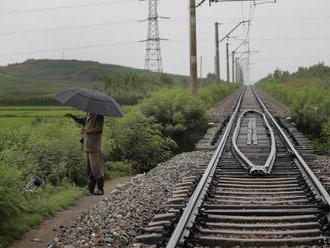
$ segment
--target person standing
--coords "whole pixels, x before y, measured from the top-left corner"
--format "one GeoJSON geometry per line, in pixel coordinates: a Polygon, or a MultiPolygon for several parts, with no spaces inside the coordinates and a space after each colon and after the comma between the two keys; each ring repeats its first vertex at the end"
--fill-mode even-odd
{"type": "Polygon", "coordinates": [[[73,119],[77,123],[84,126],[83,127],[80,133],[84,136],[81,140],[82,148],[85,153],[85,162],[86,166],[87,174],[88,185],[87,186],[90,193],[96,195],[104,195],[104,181],[103,162],[101,152],[101,141],[103,129],[104,120],[104,116],[91,113],[88,113],[85,118],[80,118],[69,113],[64,116],[73,119]],[[97,184],[97,190],[94,189],[97,184]]]}

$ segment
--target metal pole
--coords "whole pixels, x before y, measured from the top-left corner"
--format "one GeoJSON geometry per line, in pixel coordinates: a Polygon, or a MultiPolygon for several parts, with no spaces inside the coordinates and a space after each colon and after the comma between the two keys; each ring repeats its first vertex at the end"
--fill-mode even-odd
{"type": "Polygon", "coordinates": [[[236,57],[235,60],[235,79],[236,83],[239,83],[238,71],[239,69],[238,63],[238,59],[236,57]]]}
{"type": "Polygon", "coordinates": [[[196,25],[196,1],[194,0],[190,0],[189,2],[190,16],[190,72],[191,82],[192,94],[193,96],[197,95],[197,52],[196,25]]]}
{"type": "Polygon", "coordinates": [[[233,51],[232,54],[232,82],[235,83],[235,51],[233,51]]]}
{"type": "Polygon", "coordinates": [[[216,84],[220,84],[220,64],[219,43],[219,27],[218,29],[219,23],[216,22],[215,25],[215,48],[216,52],[215,59],[215,66],[216,80],[216,84]]]}
{"type": "Polygon", "coordinates": [[[227,66],[227,83],[230,83],[230,75],[229,60],[229,44],[227,41],[226,46],[226,52],[227,66]]]}
{"type": "Polygon", "coordinates": [[[200,56],[200,77],[202,80],[203,76],[203,58],[204,57],[200,56]]]}

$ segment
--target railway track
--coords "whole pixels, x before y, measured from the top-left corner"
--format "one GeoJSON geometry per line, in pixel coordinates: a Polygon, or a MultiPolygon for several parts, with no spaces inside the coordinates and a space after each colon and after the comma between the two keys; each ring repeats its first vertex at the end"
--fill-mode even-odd
{"type": "MultiPolygon", "coordinates": [[[[238,100],[235,110],[222,133],[220,142],[210,162],[190,191],[190,197],[181,212],[174,208],[170,209],[168,216],[173,221],[168,235],[163,235],[163,241],[157,245],[169,248],[180,247],[257,247],[318,246],[327,244],[329,240],[330,196],[293,145],[291,140],[277,123],[253,88],[247,87],[242,92],[238,100]]],[[[196,177],[190,180],[196,181],[196,177]]],[[[182,188],[183,192],[189,193],[182,188]]]]}

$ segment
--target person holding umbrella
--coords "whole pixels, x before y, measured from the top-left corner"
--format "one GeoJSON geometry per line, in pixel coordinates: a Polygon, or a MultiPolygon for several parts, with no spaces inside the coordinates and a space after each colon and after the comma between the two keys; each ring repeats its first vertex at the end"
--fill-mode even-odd
{"type": "Polygon", "coordinates": [[[64,116],[72,119],[77,123],[83,126],[81,133],[84,137],[81,139],[82,147],[85,153],[85,161],[87,173],[88,184],[87,186],[90,193],[96,195],[104,195],[104,181],[103,162],[101,152],[101,139],[103,131],[104,116],[122,117],[123,114],[119,105],[113,98],[98,91],[80,88],[74,88],[62,92],[56,95],[55,99],[66,105],[75,107],[88,113],[85,118],[81,118],[69,113],[64,116]],[[98,190],[94,191],[96,184],[98,190]]]}
{"type": "Polygon", "coordinates": [[[83,151],[85,152],[85,160],[88,182],[88,189],[91,194],[98,195],[104,195],[104,179],[103,164],[101,152],[101,138],[103,130],[104,116],[91,113],[88,113],[85,118],[80,118],[69,113],[64,116],[71,118],[78,124],[83,125],[81,132],[83,138],[81,139],[83,151]],[[97,183],[97,189],[95,192],[94,190],[97,183]]]}

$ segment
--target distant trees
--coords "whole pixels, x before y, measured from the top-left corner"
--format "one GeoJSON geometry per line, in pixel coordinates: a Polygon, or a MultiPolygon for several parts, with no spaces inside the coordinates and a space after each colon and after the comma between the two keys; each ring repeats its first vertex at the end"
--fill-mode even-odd
{"type": "Polygon", "coordinates": [[[318,149],[330,154],[330,72],[330,68],[322,63],[320,63],[308,68],[300,67],[297,72],[291,73],[277,69],[259,82],[258,86],[262,88],[277,99],[288,105],[290,107],[292,116],[299,130],[313,138],[315,144],[318,149]]]}
{"type": "Polygon", "coordinates": [[[272,73],[268,74],[265,78],[261,79],[260,82],[275,82],[273,83],[281,82],[285,82],[290,80],[301,79],[330,79],[330,67],[325,65],[323,62],[321,62],[317,64],[310,67],[299,67],[297,71],[293,73],[289,73],[288,71],[283,71],[279,69],[277,69],[272,73]]]}
{"type": "Polygon", "coordinates": [[[117,74],[107,75],[105,78],[105,83],[104,87],[106,93],[114,97],[120,104],[129,105],[134,105],[142,99],[149,95],[152,92],[159,89],[166,88],[185,86],[185,82],[181,80],[176,80],[171,76],[167,74],[154,74],[128,73],[126,74],[117,74]]]}

